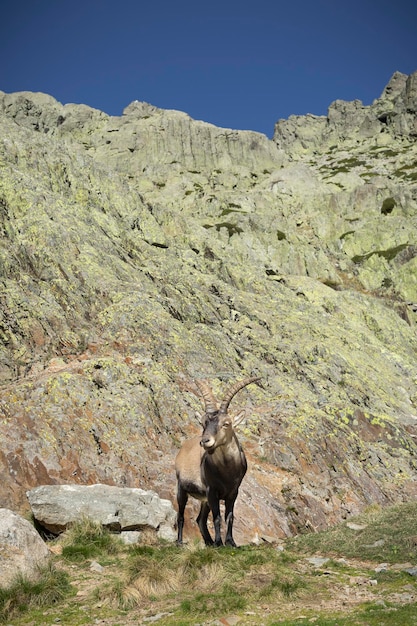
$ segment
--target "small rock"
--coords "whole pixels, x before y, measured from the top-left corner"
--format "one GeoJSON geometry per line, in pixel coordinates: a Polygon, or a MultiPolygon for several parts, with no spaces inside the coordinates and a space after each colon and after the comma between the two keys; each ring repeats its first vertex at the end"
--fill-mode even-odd
{"type": "Polygon", "coordinates": [[[104,567],[100,565],[97,561],[92,561],[90,566],[90,570],[98,573],[102,573],[104,571],[104,567]]]}
{"type": "Polygon", "coordinates": [[[306,559],[309,563],[316,567],[321,567],[330,560],[328,559],[330,558],[322,557],[311,557],[306,559]]]}
{"type": "Polygon", "coordinates": [[[389,565],[386,563],[382,563],[377,566],[376,566],[374,571],[377,573],[379,573],[383,571],[387,571],[389,569],[389,565]]]}
{"type": "Polygon", "coordinates": [[[400,563],[391,565],[391,569],[397,571],[403,571],[409,568],[411,568],[413,567],[412,563],[406,562],[408,563],[400,563]]]}
{"type": "Polygon", "coordinates": [[[346,525],[348,528],[356,531],[360,531],[366,529],[368,525],[366,524],[357,524],[352,522],[348,522],[346,525]]]}
{"type": "Polygon", "coordinates": [[[142,621],[146,623],[150,623],[158,621],[164,617],[170,616],[174,615],[172,613],[162,612],[164,613],[159,613],[152,616],[142,618],[142,621]]]}
{"type": "Polygon", "coordinates": [[[375,541],[373,544],[371,544],[363,545],[364,548],[371,548],[380,547],[384,545],[385,544],[385,540],[383,539],[375,541]]]}
{"type": "Polygon", "coordinates": [[[120,537],[124,544],[129,545],[137,544],[140,543],[142,532],[140,531],[123,531],[120,533],[120,537]]]}
{"type": "Polygon", "coordinates": [[[213,621],[213,626],[234,626],[240,622],[242,618],[238,616],[232,615],[233,616],[224,617],[219,619],[214,622],[213,621]]]}
{"type": "Polygon", "coordinates": [[[415,567],[408,568],[404,570],[402,570],[406,573],[410,574],[412,576],[417,577],[417,566],[415,567]]]}

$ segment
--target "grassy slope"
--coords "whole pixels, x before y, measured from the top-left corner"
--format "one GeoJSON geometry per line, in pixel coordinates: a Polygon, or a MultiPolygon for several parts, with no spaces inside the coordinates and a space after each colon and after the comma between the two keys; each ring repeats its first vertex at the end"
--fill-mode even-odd
{"type": "Polygon", "coordinates": [[[20,579],[12,589],[0,592],[0,621],[15,626],[44,626],[60,622],[69,626],[98,623],[110,626],[128,626],[153,620],[164,626],[178,624],[229,623],[298,626],[313,623],[320,626],[388,626],[396,624],[417,625],[417,579],[404,570],[417,563],[417,503],[411,503],[382,510],[373,508],[363,515],[326,532],[299,536],[283,545],[244,546],[239,549],[204,549],[196,542],[182,549],[171,546],[145,545],[130,547],[121,544],[117,538],[90,524],[80,524],[51,544],[55,561],[35,586],[20,579]],[[323,560],[312,562],[308,559],[315,555],[323,560]]]}

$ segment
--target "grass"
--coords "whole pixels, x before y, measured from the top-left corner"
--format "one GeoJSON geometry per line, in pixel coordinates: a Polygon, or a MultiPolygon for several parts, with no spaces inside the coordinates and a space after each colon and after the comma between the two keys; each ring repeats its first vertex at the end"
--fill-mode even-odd
{"type": "Polygon", "coordinates": [[[357,529],[350,528],[351,523],[347,522],[325,532],[300,536],[290,542],[291,547],[299,553],[307,551],[324,553],[379,562],[398,563],[412,561],[417,565],[417,505],[414,501],[407,504],[394,506],[387,509],[381,509],[377,507],[371,507],[354,520],[357,529]]]}
{"type": "Polygon", "coordinates": [[[130,550],[126,562],[122,585],[115,589],[113,581],[109,586],[98,591],[97,596],[98,600],[111,597],[122,609],[148,606],[150,602],[163,598],[172,611],[182,614],[202,615],[208,612],[214,616],[221,615],[225,612],[242,610],[252,603],[267,598],[272,594],[288,597],[297,595],[305,586],[305,581],[286,565],[287,558],[274,548],[247,546],[239,549],[225,548],[220,550],[200,548],[200,542],[181,548],[166,546],[139,546],[130,550]]]}
{"type": "Polygon", "coordinates": [[[320,617],[316,619],[310,617],[288,620],[270,621],[267,626],[310,626],[312,623],[315,626],[417,626],[416,604],[403,606],[395,605],[382,605],[371,602],[368,606],[348,616],[320,617]]]}
{"type": "Polygon", "coordinates": [[[39,576],[36,581],[32,581],[22,576],[17,576],[12,585],[5,589],[0,587],[0,623],[8,621],[17,614],[27,612],[38,607],[46,607],[61,603],[72,594],[72,588],[67,574],[64,571],[57,569],[52,563],[46,567],[39,570],[39,576]]]}
{"type": "Polygon", "coordinates": [[[0,589],[0,622],[17,626],[47,626],[57,621],[72,626],[104,622],[109,626],[130,626],[158,616],[158,625],[163,626],[210,623],[234,614],[242,625],[263,623],[267,626],[306,626],[312,623],[319,626],[390,626],[396,624],[417,625],[416,581],[409,574],[388,568],[376,573],[375,563],[417,563],[417,502],[382,509],[372,506],[360,516],[325,532],[299,536],[286,542],[283,550],[269,544],[236,548],[204,548],[198,540],[182,547],[154,544],[126,546],[113,534],[86,520],[76,524],[54,543],[58,554],[36,583],[19,578],[8,590],[0,589]],[[306,558],[317,554],[329,558],[322,567],[311,564],[306,558]],[[95,572],[89,568],[95,559],[103,566],[103,572],[95,572]]]}
{"type": "Polygon", "coordinates": [[[111,555],[117,554],[121,549],[122,545],[117,535],[111,533],[100,524],[87,519],[85,519],[71,526],[65,535],[64,544],[62,550],[62,557],[70,561],[82,561],[88,559],[93,559],[104,554],[111,555]]]}

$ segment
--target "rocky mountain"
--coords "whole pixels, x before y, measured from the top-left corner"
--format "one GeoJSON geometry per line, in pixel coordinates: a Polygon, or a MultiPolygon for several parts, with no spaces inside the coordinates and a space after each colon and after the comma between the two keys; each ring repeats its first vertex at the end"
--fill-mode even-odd
{"type": "Polygon", "coordinates": [[[200,430],[194,411],[202,409],[194,379],[207,379],[217,396],[234,380],[253,374],[262,376],[263,388],[247,387],[232,401],[231,410],[246,408],[247,417],[239,433],[251,463],[236,505],[236,540],[289,536],[301,530],[320,529],[370,506],[417,498],[417,335],[417,72],[409,76],[396,72],[380,97],[367,107],[359,101],[331,103],[327,116],[295,116],[277,122],[272,140],[259,133],[218,128],[177,111],[165,111],[145,103],[132,102],[118,118],[83,105],[61,104],[49,95],[26,92],[0,95],[0,469],[0,506],[22,511],[28,508],[26,490],[41,484],[98,483],[154,489],[163,498],[176,499],[173,460],[182,440],[200,430]]]}

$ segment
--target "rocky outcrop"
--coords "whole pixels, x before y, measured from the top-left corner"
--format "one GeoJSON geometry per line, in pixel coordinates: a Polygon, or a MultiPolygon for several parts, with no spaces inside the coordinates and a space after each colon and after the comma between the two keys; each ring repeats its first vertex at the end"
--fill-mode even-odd
{"type": "Polygon", "coordinates": [[[369,106],[364,106],[360,100],[349,102],[337,100],[330,105],[327,116],[290,116],[288,120],[279,120],[275,126],[274,143],[293,158],[297,159],[308,154],[321,154],[329,150],[344,148],[348,149],[367,146],[368,148],[388,146],[398,141],[414,141],[417,136],[417,73],[408,76],[397,71],[392,77],[380,97],[369,106]]]}
{"type": "Polygon", "coordinates": [[[27,507],[25,492],[40,485],[97,484],[152,489],[165,499],[175,500],[174,457],[182,440],[200,430],[194,411],[202,410],[194,378],[208,379],[216,392],[226,383],[251,374],[261,375],[265,389],[244,390],[232,410],[247,409],[247,418],[240,435],[251,465],[237,501],[236,539],[240,544],[257,536],[285,536],[309,528],[319,529],[371,505],[416,498],[417,374],[416,309],[417,191],[415,130],[415,76],[395,75],[381,97],[368,108],[357,102],[331,104],[328,117],[281,121],[273,142],[258,134],[214,128],[178,112],[162,111],[144,103],[132,103],[119,119],[81,105],[62,105],[44,94],[3,94],[0,98],[0,303],[0,433],[1,501],[19,511],[27,507]]]}
{"type": "Polygon", "coordinates": [[[75,485],[43,485],[29,491],[27,495],[34,518],[40,527],[55,534],[59,534],[65,530],[72,524],[85,518],[102,525],[110,530],[118,532],[152,530],[157,538],[172,541],[177,537],[174,530],[176,515],[170,501],[159,498],[155,492],[138,489],[121,488],[113,486],[96,484],[87,486],[75,485]]]}
{"type": "Polygon", "coordinates": [[[20,576],[35,581],[41,568],[46,565],[50,557],[49,551],[46,545],[32,525],[27,520],[7,509],[0,508],[0,588],[7,588],[20,576]]]}
{"type": "Polygon", "coordinates": [[[220,128],[208,123],[194,120],[181,111],[164,110],[143,102],[132,102],[124,111],[122,117],[112,117],[84,105],[63,105],[47,95],[25,92],[6,94],[0,92],[0,107],[6,115],[20,125],[40,132],[62,138],[79,139],[89,152],[94,152],[95,158],[109,164],[117,171],[128,172],[138,178],[144,173],[176,171],[181,168],[210,170],[215,168],[226,169],[235,166],[259,169],[263,167],[280,166],[284,156],[270,140],[261,133],[220,128]]]}

